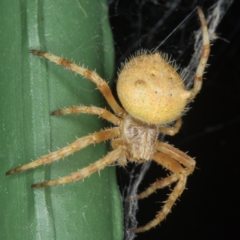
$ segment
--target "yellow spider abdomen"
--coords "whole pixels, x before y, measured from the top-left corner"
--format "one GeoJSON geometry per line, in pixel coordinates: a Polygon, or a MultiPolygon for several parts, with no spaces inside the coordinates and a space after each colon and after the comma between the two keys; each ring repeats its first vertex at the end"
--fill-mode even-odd
{"type": "Polygon", "coordinates": [[[149,54],[144,53],[144,54],[136,57],[127,62],[120,73],[117,84],[117,92],[120,100],[123,106],[127,111],[131,115],[135,118],[147,123],[154,124],[164,124],[175,120],[180,117],[186,106],[191,95],[191,92],[187,91],[183,82],[180,76],[176,71],[159,53],[149,54]]]}

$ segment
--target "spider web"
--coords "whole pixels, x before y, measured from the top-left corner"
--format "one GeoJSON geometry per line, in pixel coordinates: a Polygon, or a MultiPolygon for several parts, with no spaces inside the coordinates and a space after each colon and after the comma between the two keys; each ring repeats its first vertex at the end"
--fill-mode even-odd
{"type": "MultiPolygon", "coordinates": [[[[151,160],[142,165],[139,171],[135,165],[129,173],[129,181],[128,185],[123,192],[123,197],[125,229],[124,240],[131,240],[135,239],[136,235],[132,233],[130,229],[137,228],[138,222],[136,216],[138,209],[138,201],[136,197],[138,193],[138,189],[144,177],[151,165],[151,160]]],[[[218,0],[211,6],[207,10],[203,8],[207,20],[209,33],[211,41],[217,39],[216,29],[221,21],[223,17],[233,2],[233,0],[218,0]]],[[[194,32],[194,48],[192,56],[190,60],[182,70],[182,74],[184,77],[185,83],[188,89],[192,86],[195,73],[197,67],[201,56],[202,42],[202,31],[200,26],[199,29],[194,32]]],[[[163,14],[161,19],[157,23],[149,32],[149,33],[153,33],[159,28],[164,25],[164,21],[172,15],[176,7],[180,7],[179,5],[181,1],[174,1],[174,3],[170,2],[170,6],[167,11],[163,14]]],[[[123,53],[121,53],[120,62],[129,55],[133,49],[142,44],[143,39],[146,38],[146,42],[149,42],[153,39],[152,34],[150,34],[151,38],[145,35],[128,47],[128,49],[123,53]]],[[[141,10],[145,2],[146,1],[136,1],[140,6],[141,10]]],[[[179,53],[177,59],[176,57],[177,62],[181,59],[184,51],[179,53]]],[[[116,9],[119,1],[110,1],[110,4],[114,4],[116,9]]],[[[160,135],[159,141],[163,140],[164,135],[160,135]]],[[[186,19],[190,16],[187,15],[185,19],[186,19]]],[[[156,3],[159,1],[151,1],[156,3]]],[[[183,26],[185,26],[183,21],[183,26]]],[[[196,17],[196,15],[192,14],[196,17]]]]}

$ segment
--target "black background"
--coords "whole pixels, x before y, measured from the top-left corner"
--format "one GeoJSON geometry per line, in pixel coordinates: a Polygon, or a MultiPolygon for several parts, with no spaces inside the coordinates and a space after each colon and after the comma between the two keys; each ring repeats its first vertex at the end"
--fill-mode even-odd
{"type": "MultiPolygon", "coordinates": [[[[161,225],[147,232],[139,234],[135,239],[172,239],[176,238],[185,239],[240,239],[240,196],[240,186],[239,182],[240,172],[240,139],[240,17],[240,1],[235,0],[218,27],[217,32],[219,36],[229,41],[229,43],[221,39],[214,41],[211,50],[211,56],[209,60],[209,64],[201,92],[196,98],[189,111],[183,119],[184,123],[179,134],[173,137],[167,137],[164,139],[191,156],[196,158],[197,168],[188,180],[187,187],[177,204],[161,225]]],[[[114,35],[116,51],[116,67],[131,53],[141,48],[151,49],[159,44],[191,11],[195,6],[200,5],[206,14],[208,7],[217,1],[180,1],[173,15],[159,29],[149,36],[142,38],[143,34],[147,34],[169,7],[166,7],[169,2],[173,5],[177,1],[160,1],[122,0],[118,1],[112,0],[110,4],[110,19],[114,35]],[[142,40],[136,44],[138,39],[142,40]]],[[[199,27],[197,14],[193,14],[189,21],[161,47],[161,51],[169,53],[183,66],[188,63],[194,40],[191,33],[199,27]]],[[[148,198],[139,202],[139,211],[137,216],[140,226],[144,225],[155,217],[167,195],[166,190],[160,190],[148,198]]],[[[162,177],[165,173],[153,163],[138,191],[145,189],[149,184],[162,177]]],[[[127,184],[126,174],[128,170],[121,169],[119,175],[119,185],[123,190],[127,184]]]]}

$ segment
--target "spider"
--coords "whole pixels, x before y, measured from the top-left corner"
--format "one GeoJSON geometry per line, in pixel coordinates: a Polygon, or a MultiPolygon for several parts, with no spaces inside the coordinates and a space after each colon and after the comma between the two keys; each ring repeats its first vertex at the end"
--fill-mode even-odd
{"type": "Polygon", "coordinates": [[[8,175],[53,162],[79,150],[91,144],[95,144],[110,139],[113,150],[104,157],[91,165],[60,179],[33,184],[33,188],[45,187],[77,181],[83,179],[115,162],[122,166],[126,165],[128,161],[138,163],[142,163],[151,159],[170,171],[171,175],[154,183],[147,189],[138,195],[139,199],[147,197],[157,189],[165,187],[175,182],[175,186],[161,210],[152,221],[141,227],[131,230],[136,233],[146,231],[156,226],[167,216],[176,200],[182,193],[185,187],[188,175],[192,173],[195,167],[195,162],[191,157],[170,145],[166,143],[158,141],[158,136],[160,133],[172,136],[179,132],[182,122],[181,118],[189,102],[193,100],[200,90],[202,85],[202,78],[210,50],[210,46],[207,25],[201,8],[198,8],[198,14],[200,19],[203,35],[203,46],[201,58],[195,76],[193,89],[187,90],[181,77],[173,66],[158,52],[150,52],[142,51],[125,64],[119,74],[117,84],[117,91],[119,99],[123,107],[118,104],[105,80],[104,80],[94,72],[77,65],[70,61],[38,50],[30,50],[31,53],[45,58],[68,69],[85,77],[96,84],[115,114],[105,109],[92,106],[75,106],[52,112],[52,115],[73,114],[78,114],[85,113],[97,115],[113,124],[114,127],[94,133],[78,139],[71,144],[59,150],[46,155],[32,162],[8,171],[6,174],[8,175]],[[173,127],[170,126],[174,123],[173,127]]]}

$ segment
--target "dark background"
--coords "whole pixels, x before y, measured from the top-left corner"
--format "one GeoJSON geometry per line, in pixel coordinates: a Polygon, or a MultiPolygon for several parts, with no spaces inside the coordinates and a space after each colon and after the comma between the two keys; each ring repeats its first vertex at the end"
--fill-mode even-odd
{"type": "MultiPolygon", "coordinates": [[[[191,105],[191,109],[183,118],[184,123],[179,134],[173,137],[164,137],[167,141],[196,159],[197,167],[193,174],[188,179],[187,188],[167,218],[157,227],[147,232],[138,234],[137,240],[144,239],[172,239],[177,237],[181,239],[240,239],[240,196],[240,186],[239,182],[240,172],[240,159],[239,155],[240,145],[240,50],[240,1],[235,0],[217,29],[217,34],[230,42],[219,39],[213,42],[209,64],[201,92],[191,105]]],[[[217,1],[171,1],[111,0],[109,13],[114,35],[116,51],[116,66],[132,53],[141,48],[151,49],[157,46],[191,11],[195,6],[200,5],[206,14],[208,8],[217,1]],[[151,29],[159,20],[165,11],[169,8],[169,4],[178,4],[171,17],[167,19],[161,27],[151,34],[151,29]]],[[[187,65],[191,56],[194,42],[193,33],[199,26],[197,14],[193,14],[190,20],[179,29],[159,50],[169,53],[183,66],[187,65]]],[[[158,192],[139,202],[138,220],[140,227],[153,219],[167,196],[166,190],[158,190],[158,192]]],[[[167,174],[153,163],[140,187],[139,191],[143,190],[151,183],[167,174]]],[[[130,169],[121,169],[119,175],[119,184],[123,191],[127,186],[128,182],[126,174],[130,169]]]]}

